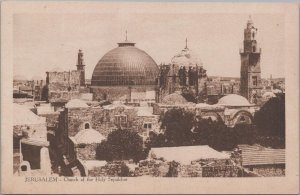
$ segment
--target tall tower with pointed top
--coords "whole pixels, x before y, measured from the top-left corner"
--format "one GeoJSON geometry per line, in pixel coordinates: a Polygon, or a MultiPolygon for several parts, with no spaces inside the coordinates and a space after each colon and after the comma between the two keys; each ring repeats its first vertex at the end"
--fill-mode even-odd
{"type": "Polygon", "coordinates": [[[79,49],[78,55],[77,66],[76,64],[77,68],[77,71],[81,71],[80,76],[80,86],[85,86],[85,66],[83,58],[83,54],[82,50],[79,49]]]}
{"type": "Polygon", "coordinates": [[[254,27],[250,16],[246,27],[244,30],[244,36],[243,47],[240,51],[241,61],[241,66],[240,91],[241,95],[248,99],[252,103],[256,103],[258,97],[261,96],[262,83],[261,82],[261,69],[260,65],[261,53],[261,48],[259,48],[256,38],[257,33],[258,29],[254,27]]]}

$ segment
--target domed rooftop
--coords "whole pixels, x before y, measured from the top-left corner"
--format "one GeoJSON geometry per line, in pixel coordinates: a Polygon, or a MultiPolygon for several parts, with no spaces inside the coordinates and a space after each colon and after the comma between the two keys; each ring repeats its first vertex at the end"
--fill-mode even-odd
{"type": "Polygon", "coordinates": [[[227,106],[250,106],[253,104],[250,104],[248,100],[242,96],[235,94],[230,94],[225,96],[221,98],[220,98],[217,104],[227,106]]]}
{"type": "Polygon", "coordinates": [[[272,92],[268,91],[266,92],[261,96],[265,99],[272,98],[272,97],[276,97],[276,95],[272,92]]]}
{"type": "Polygon", "coordinates": [[[104,139],[105,141],[105,137],[97,131],[93,129],[83,129],[85,130],[80,130],[75,136],[74,138],[78,145],[79,144],[84,144],[101,143],[104,139]]]}
{"type": "Polygon", "coordinates": [[[178,54],[173,57],[171,61],[173,65],[174,64],[176,64],[176,65],[181,66],[190,67],[188,66],[195,67],[196,65],[201,66],[202,66],[202,62],[201,60],[196,53],[191,50],[187,47],[187,39],[186,41],[186,47],[178,54]]]}
{"type": "Polygon", "coordinates": [[[126,40],[123,42],[117,44],[120,46],[106,53],[100,60],[97,64],[92,75],[91,86],[107,86],[130,85],[155,85],[155,80],[158,75],[158,67],[154,60],[144,51],[139,49],[135,47],[135,43],[126,40]]]}
{"type": "Polygon", "coordinates": [[[177,93],[173,93],[171,94],[170,94],[166,96],[162,99],[162,103],[165,104],[171,105],[180,104],[185,104],[189,102],[181,95],[177,93]]]}

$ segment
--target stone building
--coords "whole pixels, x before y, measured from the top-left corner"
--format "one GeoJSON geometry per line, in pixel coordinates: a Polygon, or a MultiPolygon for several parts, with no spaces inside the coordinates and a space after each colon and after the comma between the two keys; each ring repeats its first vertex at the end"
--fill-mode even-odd
{"type": "Polygon", "coordinates": [[[261,96],[262,83],[261,78],[261,69],[260,65],[261,49],[258,44],[256,38],[257,32],[257,28],[255,28],[251,19],[249,18],[246,29],[244,29],[244,38],[243,47],[240,51],[241,61],[241,78],[240,91],[241,95],[248,99],[252,103],[256,103],[258,98],[261,96]]]}
{"type": "Polygon", "coordinates": [[[78,55],[77,65],[77,70],[74,70],[64,71],[60,69],[54,69],[51,71],[46,72],[46,84],[42,90],[42,100],[46,100],[50,102],[55,102],[63,100],[68,100],[76,98],[80,98],[81,94],[84,93],[89,93],[89,89],[85,87],[85,67],[83,59],[83,54],[81,50],[79,50],[78,55]]]}
{"type": "Polygon", "coordinates": [[[206,71],[203,67],[201,59],[191,50],[187,46],[187,39],[186,41],[186,45],[184,49],[178,54],[173,57],[170,64],[164,65],[166,64],[160,65],[160,70],[158,80],[158,84],[156,94],[156,102],[161,102],[164,97],[175,92],[180,92],[194,98],[198,97],[200,92],[204,91],[205,85],[205,81],[207,80],[206,71]]]}
{"type": "Polygon", "coordinates": [[[164,98],[169,100],[169,101],[162,101],[162,103],[155,103],[153,106],[153,114],[162,116],[167,111],[171,109],[178,108],[182,108],[188,111],[195,113],[195,115],[204,118],[210,118],[213,120],[221,121],[229,127],[233,127],[238,124],[253,124],[253,120],[254,114],[256,110],[254,104],[250,104],[248,100],[241,96],[234,94],[227,95],[220,99],[217,104],[211,105],[204,103],[199,103],[197,104],[189,102],[182,102],[182,96],[178,94],[171,94],[172,101],[168,99],[170,98],[167,96],[164,98]]]}
{"type": "Polygon", "coordinates": [[[155,101],[155,93],[156,79],[158,75],[158,67],[154,60],[145,52],[135,47],[135,43],[128,41],[127,38],[124,42],[118,43],[118,47],[109,51],[100,59],[95,68],[92,75],[91,86],[90,88],[95,100],[104,100],[115,101],[115,100],[127,102],[155,101]]]}
{"type": "Polygon", "coordinates": [[[14,104],[13,107],[14,119],[13,123],[14,153],[13,164],[14,162],[14,174],[20,176],[32,176],[51,175],[51,166],[49,152],[48,148],[49,144],[47,137],[46,118],[38,116],[31,111],[29,107],[22,105],[14,104]]]}
{"type": "Polygon", "coordinates": [[[260,176],[266,177],[283,176],[285,175],[285,149],[278,149],[268,148],[255,144],[257,145],[238,145],[239,150],[241,150],[240,161],[242,166],[248,170],[259,175],[260,176]]]}
{"type": "Polygon", "coordinates": [[[77,100],[73,99],[66,104],[66,109],[60,114],[64,115],[65,121],[65,125],[68,136],[74,136],[82,129],[86,129],[93,128],[104,136],[106,137],[111,132],[119,128],[124,129],[129,129],[135,131],[139,133],[141,137],[148,137],[149,131],[153,131],[158,132],[159,130],[159,123],[158,125],[159,116],[153,114],[153,110],[152,107],[139,107],[129,106],[122,104],[117,103],[104,106],[99,106],[93,107],[86,104],[81,100],[77,100]]]}

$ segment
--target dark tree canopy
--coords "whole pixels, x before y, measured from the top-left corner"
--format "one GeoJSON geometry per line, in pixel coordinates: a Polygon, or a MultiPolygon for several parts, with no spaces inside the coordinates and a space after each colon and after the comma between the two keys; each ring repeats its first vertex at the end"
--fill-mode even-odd
{"type": "Polygon", "coordinates": [[[177,109],[172,109],[166,112],[162,119],[162,126],[165,130],[165,136],[167,143],[168,146],[176,146],[191,145],[191,141],[190,143],[191,137],[191,130],[193,126],[194,116],[194,114],[190,112],[184,110],[184,109],[179,108],[177,109]]]}
{"type": "Polygon", "coordinates": [[[127,160],[132,159],[136,161],[140,160],[143,156],[143,142],[141,137],[135,132],[128,130],[123,130],[119,129],[110,133],[108,136],[107,141],[102,142],[97,148],[97,159],[102,160],[112,161],[113,160],[127,160]]]}
{"type": "Polygon", "coordinates": [[[221,121],[214,121],[210,118],[202,118],[198,116],[196,117],[194,113],[189,112],[183,109],[173,109],[166,112],[162,120],[162,125],[165,129],[165,133],[163,134],[151,136],[148,147],[178,146],[199,145],[208,145],[213,148],[217,150],[231,150],[239,144],[251,144],[255,143],[256,135],[256,131],[253,125],[243,124],[237,125],[233,128],[228,127],[221,121]]]}
{"type": "Polygon", "coordinates": [[[272,98],[262,106],[260,110],[255,114],[254,118],[254,122],[256,125],[258,129],[259,134],[265,136],[278,136],[284,138],[285,136],[285,98],[284,94],[278,94],[277,97],[272,98]]]}

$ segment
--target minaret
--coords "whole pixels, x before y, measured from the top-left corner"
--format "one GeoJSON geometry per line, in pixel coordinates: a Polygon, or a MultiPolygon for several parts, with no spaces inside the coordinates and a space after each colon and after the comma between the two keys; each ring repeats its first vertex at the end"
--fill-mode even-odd
{"type": "Polygon", "coordinates": [[[85,86],[85,67],[83,58],[83,54],[82,50],[79,49],[78,55],[77,66],[76,64],[77,68],[77,71],[81,71],[80,76],[80,86],[85,86]]]}
{"type": "Polygon", "coordinates": [[[261,48],[259,48],[257,42],[256,37],[258,29],[253,26],[252,20],[250,15],[247,26],[244,30],[244,36],[243,49],[240,50],[241,62],[241,66],[240,91],[241,95],[248,99],[251,103],[255,103],[257,97],[261,96],[262,83],[261,82],[261,70],[260,66],[261,48]]]}

